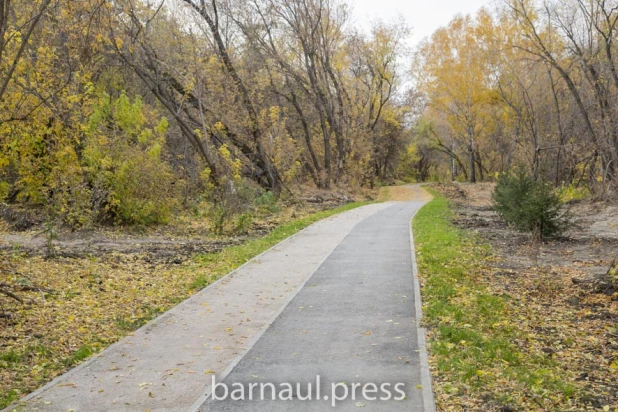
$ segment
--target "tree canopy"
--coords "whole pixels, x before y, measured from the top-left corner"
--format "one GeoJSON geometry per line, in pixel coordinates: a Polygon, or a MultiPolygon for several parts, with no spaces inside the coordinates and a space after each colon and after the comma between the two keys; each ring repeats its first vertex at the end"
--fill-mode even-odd
{"type": "Polygon", "coordinates": [[[159,0],[40,0],[29,2],[0,0],[0,198],[6,202],[45,206],[66,223],[77,227],[97,220],[133,223],[164,222],[175,206],[204,193],[214,198],[235,192],[246,183],[277,194],[308,184],[318,188],[371,186],[396,178],[485,180],[523,163],[534,176],[561,185],[587,185],[597,193],[606,193],[615,181],[618,162],[616,36],[618,9],[616,0],[562,1],[505,0],[492,9],[483,9],[474,16],[458,16],[417,47],[410,67],[405,44],[410,29],[402,21],[376,22],[365,32],[351,24],[350,4],[342,0],[159,0]]]}

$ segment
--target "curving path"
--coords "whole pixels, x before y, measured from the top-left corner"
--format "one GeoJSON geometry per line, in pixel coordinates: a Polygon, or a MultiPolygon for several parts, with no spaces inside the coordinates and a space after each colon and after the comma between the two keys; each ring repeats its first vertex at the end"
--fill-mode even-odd
{"type": "MultiPolygon", "coordinates": [[[[408,186],[410,200],[375,204],[352,210],[316,223],[269,250],[101,353],[27,397],[11,409],[29,411],[220,411],[318,411],[331,409],[333,403],[332,388],[340,399],[347,392],[347,399],[335,400],[336,410],[399,411],[434,411],[424,343],[424,332],[419,328],[420,302],[414,264],[410,220],[427,199],[426,193],[417,186],[408,186]],[[247,388],[244,394],[247,399],[250,384],[271,383],[279,389],[284,382],[302,385],[289,393],[279,392],[276,400],[217,400],[210,396],[213,376],[222,385],[216,393],[222,395],[223,385],[247,388]],[[374,384],[379,388],[375,393],[369,388],[364,398],[361,385],[374,384]],[[316,400],[316,375],[320,375],[321,400],[316,400]],[[392,395],[391,400],[378,400],[386,394],[381,389],[383,384],[392,395]],[[306,389],[309,382],[313,382],[311,393],[306,389]],[[300,401],[310,394],[313,401],[300,401]],[[392,387],[400,382],[397,393],[392,387]]],[[[266,387],[265,394],[268,399],[273,394],[266,387]]]]}

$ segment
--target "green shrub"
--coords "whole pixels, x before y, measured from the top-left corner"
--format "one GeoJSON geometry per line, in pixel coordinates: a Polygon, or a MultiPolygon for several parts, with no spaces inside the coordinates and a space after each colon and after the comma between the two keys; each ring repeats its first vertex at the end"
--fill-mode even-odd
{"type": "Polygon", "coordinates": [[[5,182],[0,180],[0,202],[2,202],[7,199],[10,193],[11,185],[7,182],[5,182]]]}
{"type": "Polygon", "coordinates": [[[268,215],[277,213],[280,211],[280,207],[278,203],[277,198],[272,192],[267,191],[255,199],[255,204],[257,207],[259,215],[268,215]]]}
{"type": "Polygon", "coordinates": [[[251,227],[253,223],[253,214],[249,212],[246,212],[241,214],[237,217],[234,229],[235,233],[244,234],[248,232],[251,227]]]}
{"type": "Polygon", "coordinates": [[[145,107],[139,98],[133,101],[123,93],[116,100],[107,95],[103,95],[89,120],[88,136],[84,153],[85,165],[93,192],[92,196],[95,210],[99,213],[101,219],[122,223],[144,225],[162,223],[166,223],[171,215],[176,204],[176,195],[182,183],[175,180],[171,167],[161,155],[168,123],[165,118],[159,118],[145,107]]]}
{"type": "Polygon", "coordinates": [[[502,174],[498,177],[497,185],[492,196],[495,209],[504,220],[519,230],[532,233],[538,238],[549,238],[559,236],[573,224],[570,215],[564,210],[562,202],[549,183],[536,180],[522,168],[514,172],[502,174]]]}
{"type": "Polygon", "coordinates": [[[224,232],[226,223],[229,219],[231,211],[225,204],[220,203],[210,204],[206,214],[211,224],[211,228],[212,232],[216,235],[222,235],[224,232]]]}
{"type": "Polygon", "coordinates": [[[253,182],[246,179],[236,179],[209,191],[206,197],[207,201],[206,216],[209,221],[212,232],[218,236],[225,233],[240,234],[247,234],[255,219],[265,218],[280,211],[279,199],[271,192],[265,191],[253,182]]]}

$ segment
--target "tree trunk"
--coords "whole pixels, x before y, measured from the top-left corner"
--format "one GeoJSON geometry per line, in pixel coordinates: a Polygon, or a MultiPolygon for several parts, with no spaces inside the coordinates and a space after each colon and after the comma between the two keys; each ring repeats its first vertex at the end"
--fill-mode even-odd
{"type": "Polygon", "coordinates": [[[277,171],[268,156],[261,141],[261,131],[258,118],[257,113],[253,105],[248,91],[237,72],[227,51],[219,30],[216,0],[212,0],[214,19],[208,13],[203,2],[201,6],[197,4],[192,0],[183,0],[187,3],[205,20],[213,36],[217,51],[228,73],[232,79],[240,95],[242,103],[249,117],[251,124],[251,133],[258,163],[265,173],[268,184],[271,190],[276,193],[280,192],[282,183],[277,171]]]}
{"type": "Polygon", "coordinates": [[[469,138],[469,159],[470,171],[469,175],[470,179],[469,178],[470,183],[476,183],[476,168],[475,155],[474,132],[471,126],[468,130],[469,138]]]}

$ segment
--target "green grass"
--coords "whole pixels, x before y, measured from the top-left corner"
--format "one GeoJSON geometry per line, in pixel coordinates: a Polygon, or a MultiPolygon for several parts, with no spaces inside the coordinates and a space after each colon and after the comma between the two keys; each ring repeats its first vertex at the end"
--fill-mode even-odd
{"type": "Polygon", "coordinates": [[[423,282],[422,296],[424,305],[424,321],[430,331],[429,343],[437,392],[457,397],[462,391],[469,395],[503,405],[519,405],[521,391],[518,395],[511,390],[517,388],[543,398],[548,396],[566,399],[573,395],[573,387],[561,380],[559,369],[549,357],[532,355],[522,352],[514,343],[518,338],[518,320],[513,316],[517,311],[516,304],[510,296],[492,294],[491,289],[480,276],[481,267],[491,256],[490,248],[480,240],[457,228],[451,223],[452,213],[447,200],[433,191],[434,199],[418,212],[413,221],[419,274],[423,282]]]}
{"type": "Polygon", "coordinates": [[[63,362],[66,366],[73,366],[77,364],[90,357],[95,351],[93,347],[88,344],[83,345],[75,352],[70,356],[64,359],[63,362]]]}
{"type": "MultiPolygon", "coordinates": [[[[120,318],[115,319],[116,326],[123,330],[127,332],[135,331],[159,315],[163,312],[162,308],[158,307],[154,307],[150,305],[146,304],[142,306],[142,315],[140,316],[129,318],[120,318]]],[[[178,300],[177,303],[181,303],[178,300]]]]}
{"type": "Polygon", "coordinates": [[[0,354],[0,369],[7,369],[12,367],[13,365],[21,362],[23,358],[23,355],[13,350],[9,350],[0,354]]]}
{"type": "MultiPolygon", "coordinates": [[[[203,274],[199,274],[189,285],[189,289],[194,290],[200,290],[207,286],[211,283],[211,278],[206,276],[203,274]]],[[[203,255],[199,258],[202,260],[204,259],[203,255]]]]}
{"type": "Polygon", "coordinates": [[[21,394],[17,391],[18,390],[12,389],[8,391],[0,394],[0,407],[5,407],[9,405],[19,399],[20,395],[21,394]]]}

